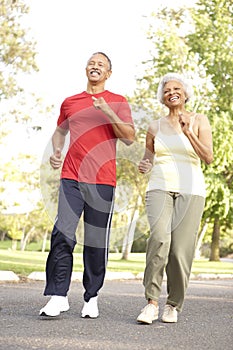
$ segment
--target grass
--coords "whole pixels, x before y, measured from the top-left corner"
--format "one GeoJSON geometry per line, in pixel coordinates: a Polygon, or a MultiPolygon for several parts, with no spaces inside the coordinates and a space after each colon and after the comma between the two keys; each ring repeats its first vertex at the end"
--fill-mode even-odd
{"type": "MultiPolygon", "coordinates": [[[[44,271],[46,260],[48,253],[25,251],[16,251],[1,249],[0,252],[0,270],[10,270],[21,276],[27,276],[34,271],[44,271]]],[[[137,274],[144,271],[145,265],[145,253],[131,253],[128,261],[122,260],[120,253],[109,253],[108,271],[113,271],[130,272],[134,274],[137,274]]],[[[214,274],[233,274],[233,263],[227,262],[211,262],[206,259],[199,260],[195,260],[193,264],[192,273],[197,274],[203,273],[214,274]]],[[[74,253],[74,271],[83,271],[82,257],[82,253],[74,253]]]]}

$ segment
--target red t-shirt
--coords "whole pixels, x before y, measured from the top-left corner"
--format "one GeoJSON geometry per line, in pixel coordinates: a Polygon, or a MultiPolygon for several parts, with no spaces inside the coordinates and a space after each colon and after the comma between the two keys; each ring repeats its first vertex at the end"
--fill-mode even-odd
{"type": "Polygon", "coordinates": [[[103,97],[108,104],[121,120],[127,123],[133,124],[130,107],[125,97],[105,90],[104,92],[92,95],[85,92],[66,98],[61,106],[60,115],[57,122],[58,127],[70,130],[70,141],[69,148],[64,160],[61,174],[61,178],[73,179],[77,181],[93,184],[103,184],[116,186],[116,145],[117,139],[115,135],[109,118],[101,111],[94,108],[93,103],[92,96],[95,96],[96,98],[103,97]]]}

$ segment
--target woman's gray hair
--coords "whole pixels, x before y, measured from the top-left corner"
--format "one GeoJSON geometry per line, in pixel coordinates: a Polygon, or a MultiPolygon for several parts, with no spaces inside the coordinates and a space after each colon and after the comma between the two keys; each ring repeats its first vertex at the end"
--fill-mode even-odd
{"type": "Polygon", "coordinates": [[[185,104],[186,103],[189,101],[193,94],[193,88],[189,80],[182,75],[177,73],[168,73],[162,77],[159,84],[157,92],[157,97],[159,101],[163,104],[163,90],[166,83],[173,80],[180,82],[183,85],[186,96],[185,104]]]}

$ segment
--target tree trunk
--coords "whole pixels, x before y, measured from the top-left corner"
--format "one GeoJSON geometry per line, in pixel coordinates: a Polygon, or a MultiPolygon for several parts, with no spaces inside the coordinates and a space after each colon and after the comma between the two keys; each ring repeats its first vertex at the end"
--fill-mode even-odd
{"type": "Polygon", "coordinates": [[[23,239],[21,241],[21,251],[24,251],[26,247],[27,242],[32,232],[34,232],[35,228],[34,226],[27,232],[26,236],[23,236],[23,239]]]}
{"type": "Polygon", "coordinates": [[[12,239],[12,250],[15,251],[17,250],[17,240],[16,239],[12,239]]]}
{"type": "Polygon", "coordinates": [[[27,222],[29,216],[29,212],[27,212],[25,216],[25,222],[24,226],[22,230],[22,235],[20,243],[20,250],[23,251],[25,250],[25,245],[26,247],[25,240],[25,234],[27,225],[26,221],[27,222]]]}
{"type": "Polygon", "coordinates": [[[135,205],[133,216],[130,223],[129,228],[125,237],[124,240],[122,248],[122,258],[120,259],[127,260],[128,260],[130,252],[131,252],[133,242],[134,238],[134,234],[136,226],[136,223],[139,215],[139,211],[137,208],[137,203],[136,206],[135,205]]]}
{"type": "Polygon", "coordinates": [[[208,222],[206,221],[205,221],[202,227],[199,235],[198,238],[195,251],[195,259],[200,259],[201,255],[200,251],[203,239],[206,232],[208,226],[208,222]]]}
{"type": "Polygon", "coordinates": [[[20,250],[23,251],[24,249],[23,248],[25,236],[25,232],[23,232],[22,235],[20,242],[20,250]]]}
{"type": "Polygon", "coordinates": [[[1,241],[4,241],[5,240],[6,232],[7,231],[3,231],[1,234],[1,241]]]}
{"type": "Polygon", "coordinates": [[[220,227],[219,218],[215,218],[214,223],[213,231],[212,236],[211,248],[210,259],[208,260],[213,261],[219,261],[220,259],[219,240],[220,242],[220,227]]]}
{"type": "Polygon", "coordinates": [[[46,247],[46,243],[48,234],[48,228],[45,232],[43,239],[42,250],[42,252],[45,252],[46,247]]]}

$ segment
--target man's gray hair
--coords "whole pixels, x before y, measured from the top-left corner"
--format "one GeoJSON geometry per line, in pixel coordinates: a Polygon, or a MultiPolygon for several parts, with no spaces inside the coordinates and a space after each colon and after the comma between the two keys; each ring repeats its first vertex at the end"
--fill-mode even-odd
{"type": "Polygon", "coordinates": [[[162,77],[159,84],[157,92],[157,97],[159,101],[163,104],[163,90],[166,83],[173,80],[176,81],[180,82],[183,85],[186,96],[185,104],[186,103],[189,101],[193,94],[193,88],[189,80],[182,75],[177,73],[168,73],[162,77]]]}

